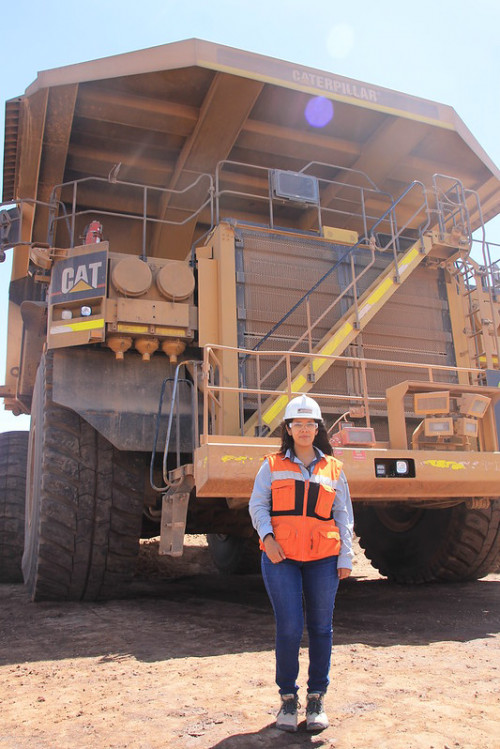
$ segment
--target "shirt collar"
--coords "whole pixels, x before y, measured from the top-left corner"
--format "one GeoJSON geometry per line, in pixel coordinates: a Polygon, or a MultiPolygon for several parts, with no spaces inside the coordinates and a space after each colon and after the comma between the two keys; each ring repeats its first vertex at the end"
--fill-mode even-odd
{"type": "MultiPolygon", "coordinates": [[[[303,463],[297,457],[291,448],[288,448],[285,454],[285,458],[287,458],[297,463],[303,463]]],[[[315,462],[321,460],[325,455],[320,449],[313,445],[314,450],[316,455],[315,462]]]]}

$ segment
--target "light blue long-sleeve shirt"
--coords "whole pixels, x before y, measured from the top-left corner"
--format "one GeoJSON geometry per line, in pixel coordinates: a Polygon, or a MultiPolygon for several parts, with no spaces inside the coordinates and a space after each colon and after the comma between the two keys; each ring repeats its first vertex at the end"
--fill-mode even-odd
{"type": "MultiPolygon", "coordinates": [[[[343,470],[338,480],[333,508],[333,518],[339,530],[341,545],[338,561],[338,567],[352,569],[352,560],[353,556],[352,541],[354,521],[352,505],[347,481],[343,470]]],[[[256,476],[249,504],[249,510],[253,526],[262,541],[268,533],[274,533],[271,521],[271,471],[269,461],[265,459],[256,476]]],[[[291,450],[287,450],[284,456],[298,464],[304,479],[308,480],[316,463],[325,455],[322,451],[314,447],[316,457],[307,469],[291,450]]]]}

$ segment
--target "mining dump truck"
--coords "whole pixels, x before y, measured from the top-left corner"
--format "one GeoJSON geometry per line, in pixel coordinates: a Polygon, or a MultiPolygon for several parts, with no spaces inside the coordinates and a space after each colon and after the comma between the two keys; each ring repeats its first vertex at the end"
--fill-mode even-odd
{"type": "Polygon", "coordinates": [[[500,173],[451,107],[324,72],[198,40],[187,41],[42,72],[22,95],[7,102],[1,237],[2,259],[12,252],[6,376],[0,394],[14,414],[31,414],[31,434],[1,434],[0,577],[4,580],[23,576],[32,599],[94,599],[118,595],[133,575],[141,538],[160,536],[160,554],[182,555],[185,533],[205,533],[218,568],[231,573],[254,570],[259,550],[246,507],[261,459],[279,445],[278,431],[289,398],[307,392],[319,401],[336,456],[343,462],[354,502],[356,531],[367,556],[386,577],[404,583],[479,579],[497,568],[499,555],[500,489],[500,283],[499,246],[488,241],[483,225],[500,212],[500,173]]]}

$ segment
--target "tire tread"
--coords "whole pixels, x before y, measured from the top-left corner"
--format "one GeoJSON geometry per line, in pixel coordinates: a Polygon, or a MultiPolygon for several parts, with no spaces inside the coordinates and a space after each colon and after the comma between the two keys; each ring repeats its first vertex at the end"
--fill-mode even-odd
{"type": "MultiPolygon", "coordinates": [[[[381,574],[397,582],[408,584],[439,581],[469,581],[479,579],[498,570],[500,559],[500,500],[493,499],[487,509],[470,509],[463,503],[446,510],[447,524],[442,537],[429,549],[425,560],[411,565],[398,565],[395,554],[390,559],[388,553],[391,542],[390,534],[376,518],[375,511],[372,507],[360,508],[356,514],[356,529],[360,537],[360,545],[364,550],[366,556],[381,574]],[[376,538],[386,530],[387,539],[376,538]]],[[[425,545],[426,540],[423,536],[418,539],[418,528],[414,528],[412,542],[425,545]]],[[[435,510],[425,510],[426,514],[440,512],[435,510]]]]}
{"type": "Polygon", "coordinates": [[[76,413],[53,402],[51,398],[53,357],[50,353],[42,361],[39,372],[37,416],[41,442],[40,467],[42,479],[38,494],[39,516],[37,527],[32,530],[29,553],[25,555],[25,578],[33,600],[92,600],[118,596],[133,575],[139,544],[143,502],[142,493],[144,469],[141,458],[132,453],[122,454],[76,413]],[[122,474],[124,465],[126,469],[125,478],[122,474]],[[120,534],[114,529],[117,524],[120,534]]]}
{"type": "Polygon", "coordinates": [[[28,432],[18,431],[0,433],[0,583],[15,583],[22,582],[21,562],[24,544],[24,527],[27,453],[28,449],[28,432]]]}

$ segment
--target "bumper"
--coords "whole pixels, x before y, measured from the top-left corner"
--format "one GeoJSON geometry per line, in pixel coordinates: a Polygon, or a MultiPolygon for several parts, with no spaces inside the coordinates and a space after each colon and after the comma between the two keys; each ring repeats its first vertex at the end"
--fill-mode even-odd
{"type": "MultiPolygon", "coordinates": [[[[500,453],[426,450],[358,449],[343,448],[335,451],[335,456],[342,461],[353,500],[398,501],[409,498],[416,499],[432,499],[481,497],[500,498],[500,453]],[[408,467],[408,473],[398,473],[390,477],[382,475],[381,464],[387,468],[386,475],[398,462],[401,470],[405,461],[408,467]]],[[[194,467],[197,497],[250,497],[255,476],[265,456],[278,449],[279,440],[212,437],[195,452],[194,467]]]]}

